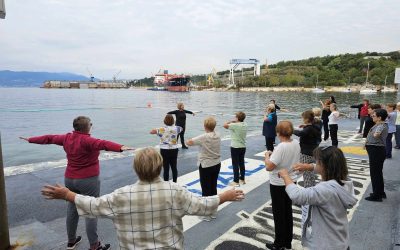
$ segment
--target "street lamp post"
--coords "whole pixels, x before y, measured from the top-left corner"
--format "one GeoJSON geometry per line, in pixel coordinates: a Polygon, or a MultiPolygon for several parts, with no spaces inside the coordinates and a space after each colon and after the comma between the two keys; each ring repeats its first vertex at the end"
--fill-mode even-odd
{"type": "Polygon", "coordinates": [[[8,249],[10,246],[9,234],[8,221],[7,204],[6,200],[5,181],[3,165],[2,149],[1,144],[1,133],[0,136],[0,249],[8,249]]]}
{"type": "Polygon", "coordinates": [[[4,0],[0,0],[0,19],[4,19],[6,15],[4,0]]]}

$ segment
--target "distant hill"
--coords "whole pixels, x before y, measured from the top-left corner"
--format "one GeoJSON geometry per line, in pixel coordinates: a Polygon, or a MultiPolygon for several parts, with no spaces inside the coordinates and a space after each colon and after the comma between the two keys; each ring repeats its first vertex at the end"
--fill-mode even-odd
{"type": "Polygon", "coordinates": [[[59,73],[47,72],[38,72],[20,71],[0,70],[0,87],[37,87],[42,86],[43,82],[47,80],[91,80],[87,77],[82,75],[64,72],[59,73]]]}
{"type": "MultiPolygon", "coordinates": [[[[320,57],[314,57],[301,60],[287,61],[283,61],[270,65],[261,65],[261,76],[253,76],[253,67],[235,71],[235,82],[238,87],[280,87],[301,86],[310,87],[315,86],[318,76],[319,86],[343,86],[349,84],[363,84],[366,79],[366,71],[369,63],[369,82],[376,85],[383,85],[386,77],[387,85],[394,84],[394,76],[395,68],[400,68],[400,50],[386,53],[370,52],[350,54],[329,55],[320,57]]],[[[213,77],[215,87],[227,86],[229,83],[229,70],[217,72],[213,77]]],[[[207,79],[207,75],[194,75],[191,80],[197,85],[208,85],[207,79]]]]}

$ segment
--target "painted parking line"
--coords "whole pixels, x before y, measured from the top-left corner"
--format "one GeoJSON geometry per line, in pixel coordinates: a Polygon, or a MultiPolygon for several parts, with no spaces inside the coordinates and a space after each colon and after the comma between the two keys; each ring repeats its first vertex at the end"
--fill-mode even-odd
{"type": "MultiPolygon", "coordinates": [[[[239,212],[238,215],[242,220],[224,234],[210,244],[206,249],[265,249],[265,243],[274,241],[274,226],[271,203],[268,200],[265,204],[249,215],[246,211],[239,212]]],[[[355,189],[355,195],[359,202],[360,201],[370,182],[368,165],[369,163],[363,159],[350,158],[349,160],[353,163],[349,166],[349,176],[353,181],[355,189]]],[[[294,236],[292,243],[292,249],[302,249],[301,242],[301,207],[294,205],[293,210],[294,226],[293,230],[294,236]]],[[[349,222],[351,220],[354,212],[359,204],[358,202],[353,208],[348,211],[349,222]]],[[[302,186],[302,180],[300,179],[298,183],[302,186]]]]}

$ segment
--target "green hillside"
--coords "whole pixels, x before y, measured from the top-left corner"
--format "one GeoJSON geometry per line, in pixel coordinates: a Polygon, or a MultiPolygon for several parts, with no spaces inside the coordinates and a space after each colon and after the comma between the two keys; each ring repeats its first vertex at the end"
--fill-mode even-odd
{"type": "MultiPolygon", "coordinates": [[[[307,59],[294,61],[282,61],[268,66],[262,65],[261,70],[261,76],[253,77],[253,68],[246,68],[242,70],[235,71],[235,81],[238,87],[258,87],[263,86],[268,87],[283,86],[281,87],[301,86],[310,87],[315,85],[318,75],[319,86],[342,86],[347,85],[350,80],[350,84],[361,84],[365,82],[368,62],[369,62],[369,82],[375,85],[383,85],[386,75],[387,77],[387,84],[393,84],[395,68],[400,67],[400,51],[385,53],[371,52],[352,54],[331,55],[320,57],[315,57],[307,59]]],[[[229,84],[229,70],[218,72],[214,77],[214,85],[217,87],[229,84]]],[[[197,75],[192,78],[193,82],[198,85],[207,85],[206,75],[197,75]]]]}

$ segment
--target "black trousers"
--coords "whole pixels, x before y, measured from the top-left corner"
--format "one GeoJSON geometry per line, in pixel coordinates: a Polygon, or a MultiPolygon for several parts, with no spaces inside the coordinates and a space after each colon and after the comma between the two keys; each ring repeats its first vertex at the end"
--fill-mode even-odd
{"type": "Polygon", "coordinates": [[[239,182],[239,179],[242,180],[246,179],[245,178],[245,165],[244,160],[246,149],[247,148],[235,148],[231,147],[231,154],[232,162],[234,177],[234,182],[239,182]],[[239,175],[239,170],[240,172],[240,178],[239,175]]]}
{"type": "Polygon", "coordinates": [[[178,149],[160,149],[160,152],[163,159],[163,176],[165,181],[169,181],[169,170],[171,167],[173,178],[173,182],[177,182],[177,178],[178,174],[177,169],[177,165],[178,149]]]}
{"type": "Polygon", "coordinates": [[[177,140],[178,142],[180,137],[182,147],[186,147],[184,137],[185,132],[185,128],[184,126],[180,126],[182,127],[182,131],[177,135],[177,140]]]}
{"type": "Polygon", "coordinates": [[[386,156],[386,151],[384,146],[375,146],[367,145],[366,148],[368,154],[370,167],[371,185],[372,183],[373,196],[381,197],[384,193],[383,167],[386,156]]]}
{"type": "Polygon", "coordinates": [[[272,151],[274,150],[274,147],[275,137],[265,137],[266,145],[267,150],[272,151]]]}
{"type": "Polygon", "coordinates": [[[331,138],[332,142],[332,146],[333,146],[337,147],[338,145],[338,139],[337,135],[338,129],[338,125],[336,124],[333,124],[329,125],[329,131],[331,138]]]}
{"type": "Polygon", "coordinates": [[[360,116],[360,125],[358,133],[362,133],[363,131],[365,121],[368,116],[360,116]]]}
{"type": "Polygon", "coordinates": [[[386,140],[386,157],[391,158],[392,156],[392,146],[393,148],[392,142],[392,138],[394,133],[388,133],[386,140]]]}
{"type": "Polygon", "coordinates": [[[278,247],[283,247],[291,249],[291,244],[293,237],[293,221],[292,206],[292,202],[285,190],[285,186],[277,186],[270,184],[270,191],[272,203],[272,209],[275,228],[275,239],[274,244],[278,247]]]}
{"type": "Polygon", "coordinates": [[[200,163],[199,167],[200,183],[202,190],[202,196],[210,196],[217,195],[217,181],[221,166],[221,163],[218,164],[211,167],[203,168],[200,163]]]}
{"type": "Polygon", "coordinates": [[[329,129],[328,120],[323,120],[324,136],[324,140],[327,140],[329,137],[329,129]]]}

